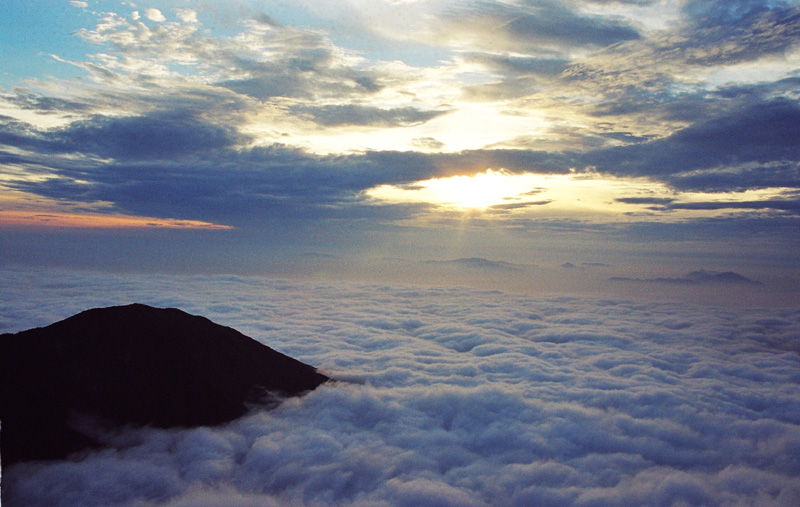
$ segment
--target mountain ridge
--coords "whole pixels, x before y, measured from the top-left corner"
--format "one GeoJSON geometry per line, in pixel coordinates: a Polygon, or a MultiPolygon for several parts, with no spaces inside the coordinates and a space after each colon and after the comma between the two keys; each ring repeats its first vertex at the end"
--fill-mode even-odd
{"type": "Polygon", "coordinates": [[[6,464],[39,459],[63,459],[71,453],[100,444],[94,438],[81,432],[74,424],[76,416],[89,416],[111,425],[134,425],[166,428],[177,427],[212,426],[231,421],[245,414],[251,405],[267,406],[283,397],[300,395],[330,380],[312,367],[278,352],[233,329],[174,308],[156,308],[140,304],[90,309],[48,326],[0,336],[0,416],[3,426],[0,443],[6,464]]]}

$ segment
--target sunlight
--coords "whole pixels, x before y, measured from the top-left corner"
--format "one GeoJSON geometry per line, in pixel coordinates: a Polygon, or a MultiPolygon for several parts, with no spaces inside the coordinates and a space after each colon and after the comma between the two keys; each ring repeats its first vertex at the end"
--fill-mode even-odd
{"type": "MultiPolygon", "coordinates": [[[[598,220],[613,215],[617,221],[635,221],[647,216],[648,220],[673,221],[693,217],[711,217],[729,213],[729,209],[722,210],[715,206],[690,208],[681,206],[694,202],[735,203],[745,201],[779,199],[786,189],[710,194],[677,193],[662,183],[642,178],[618,178],[593,174],[515,174],[507,171],[490,169],[482,173],[425,180],[406,185],[384,185],[367,190],[368,197],[387,202],[420,202],[432,204],[440,208],[489,213],[498,218],[512,214],[517,217],[532,216],[542,217],[567,216],[579,217],[583,220],[598,220]]],[[[754,210],[744,209],[741,213],[752,213],[754,210]]]]}
{"type": "Polygon", "coordinates": [[[482,208],[502,203],[504,199],[515,195],[520,191],[519,182],[505,173],[489,170],[483,173],[472,176],[457,176],[448,178],[431,180],[424,184],[434,200],[440,202],[463,208],[482,208]]]}
{"type": "Polygon", "coordinates": [[[371,189],[368,193],[371,197],[391,201],[405,201],[428,202],[453,207],[478,209],[503,204],[518,197],[521,193],[530,190],[531,186],[544,183],[541,176],[532,174],[514,175],[504,171],[491,170],[471,176],[458,176],[425,180],[407,188],[388,185],[384,185],[371,189]]]}

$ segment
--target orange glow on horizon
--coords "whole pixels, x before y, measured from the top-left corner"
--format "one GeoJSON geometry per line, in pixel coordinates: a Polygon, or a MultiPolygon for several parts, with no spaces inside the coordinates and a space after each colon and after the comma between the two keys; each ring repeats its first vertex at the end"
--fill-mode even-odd
{"type": "Polygon", "coordinates": [[[190,229],[223,230],[233,229],[233,227],[194,220],[185,220],[165,218],[142,217],[118,214],[88,214],[56,212],[5,210],[0,210],[0,227],[31,227],[76,228],[103,228],[107,229],[128,228],[190,229]]]}

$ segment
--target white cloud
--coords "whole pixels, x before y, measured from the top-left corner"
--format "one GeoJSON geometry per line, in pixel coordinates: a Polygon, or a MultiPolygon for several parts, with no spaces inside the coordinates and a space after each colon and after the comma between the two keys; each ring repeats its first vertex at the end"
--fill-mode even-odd
{"type": "Polygon", "coordinates": [[[145,10],[145,15],[149,20],[157,22],[162,22],[166,21],[166,17],[162,13],[161,11],[155,8],[149,8],[145,10]]]}
{"type": "Polygon", "coordinates": [[[236,328],[278,350],[318,366],[345,382],[326,386],[300,399],[292,399],[273,411],[256,413],[223,427],[173,431],[141,430],[114,438],[137,443],[115,451],[98,452],[72,463],[21,465],[7,469],[4,491],[23,504],[72,505],[94,503],[190,505],[421,505],[496,505],[745,504],[796,505],[800,498],[800,394],[796,337],[800,328],[800,310],[727,310],[677,304],[564,298],[537,298],[455,288],[424,288],[336,284],[315,284],[232,276],[120,276],[51,271],[46,273],[6,268],[0,275],[5,280],[0,299],[0,325],[11,331],[47,324],[85,308],[137,301],[160,306],[175,306],[236,328]]]}
{"type": "Polygon", "coordinates": [[[197,12],[191,9],[176,9],[176,12],[180,20],[186,23],[198,23],[197,12]]]}

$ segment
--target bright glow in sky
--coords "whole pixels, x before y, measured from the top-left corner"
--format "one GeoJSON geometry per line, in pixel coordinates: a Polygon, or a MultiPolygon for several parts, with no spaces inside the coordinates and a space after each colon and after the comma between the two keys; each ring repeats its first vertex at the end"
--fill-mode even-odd
{"type": "Polygon", "coordinates": [[[525,193],[524,188],[533,188],[534,182],[543,183],[545,178],[537,175],[509,175],[489,170],[489,171],[470,176],[460,176],[422,181],[410,188],[397,187],[384,185],[370,191],[369,195],[376,198],[399,201],[417,201],[448,205],[463,208],[483,208],[502,203],[509,199],[518,199],[521,193],[525,193]]]}

